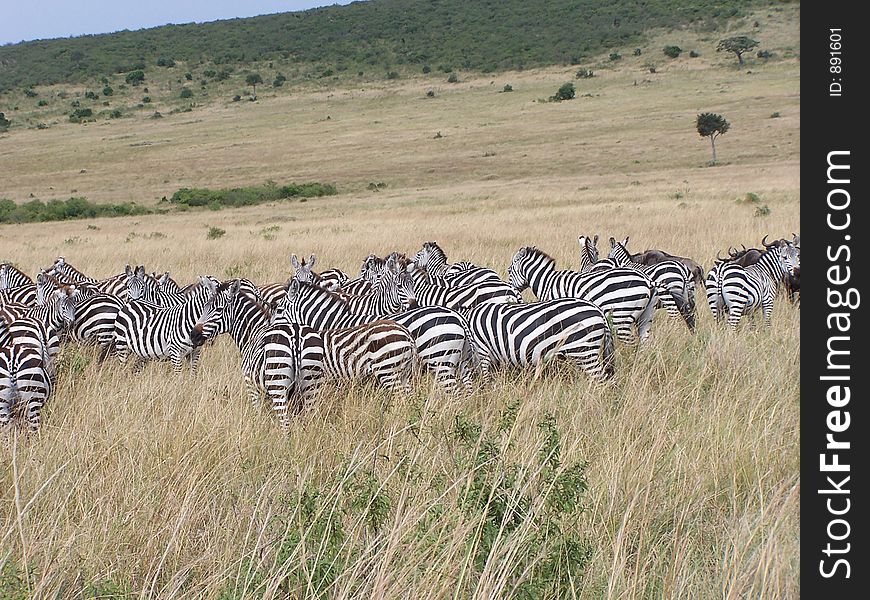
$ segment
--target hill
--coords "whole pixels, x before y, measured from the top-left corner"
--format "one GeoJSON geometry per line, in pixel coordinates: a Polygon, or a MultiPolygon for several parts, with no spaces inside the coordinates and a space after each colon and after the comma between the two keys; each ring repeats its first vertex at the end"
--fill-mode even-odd
{"type": "Polygon", "coordinates": [[[0,47],[0,92],[23,86],[82,82],[119,73],[185,64],[187,69],[204,64],[238,66],[263,61],[281,61],[302,69],[301,76],[317,77],[327,73],[384,73],[429,68],[449,72],[455,68],[485,72],[579,62],[592,55],[637,43],[650,28],[694,26],[712,29],[762,3],[750,0],[623,0],[607,3],[590,0],[551,0],[544,2],[526,2],[522,0],[426,0],[374,0],[346,5],[198,24],[172,25],[148,29],[62,39],[32,41],[0,47]]]}

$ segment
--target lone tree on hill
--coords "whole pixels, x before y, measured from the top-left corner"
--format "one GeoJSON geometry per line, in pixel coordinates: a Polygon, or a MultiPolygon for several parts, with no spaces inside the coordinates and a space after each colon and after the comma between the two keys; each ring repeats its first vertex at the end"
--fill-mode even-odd
{"type": "Polygon", "coordinates": [[[252,86],[253,90],[253,97],[256,97],[256,85],[262,83],[263,83],[263,79],[259,73],[252,73],[247,75],[246,80],[246,84],[252,86]]]}
{"type": "Polygon", "coordinates": [[[759,45],[759,42],[752,39],[747,36],[734,36],[736,37],[727,38],[720,41],[717,47],[717,52],[722,50],[735,53],[738,59],[738,64],[742,66],[744,62],[742,58],[742,54],[751,50],[759,45]]]}
{"type": "Polygon", "coordinates": [[[696,124],[697,130],[701,137],[709,137],[711,141],[712,151],[712,159],[711,164],[716,164],[716,155],[715,140],[718,136],[727,132],[730,128],[730,124],[723,116],[712,113],[702,113],[697,116],[696,124]]]}

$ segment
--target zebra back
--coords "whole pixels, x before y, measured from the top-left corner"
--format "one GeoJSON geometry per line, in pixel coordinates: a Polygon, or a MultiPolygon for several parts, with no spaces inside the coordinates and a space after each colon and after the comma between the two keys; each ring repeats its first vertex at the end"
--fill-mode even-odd
{"type": "Polygon", "coordinates": [[[0,290],[33,284],[34,282],[29,276],[10,263],[5,262],[0,264],[0,290]]]}

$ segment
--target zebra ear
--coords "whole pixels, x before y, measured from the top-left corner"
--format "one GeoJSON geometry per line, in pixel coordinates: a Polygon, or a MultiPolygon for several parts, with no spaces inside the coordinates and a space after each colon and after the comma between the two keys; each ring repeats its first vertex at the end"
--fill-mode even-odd
{"type": "Polygon", "coordinates": [[[128,264],[126,265],[125,266],[125,274],[127,277],[131,277],[133,273],[131,266],[128,264]]]}
{"type": "Polygon", "coordinates": [[[800,248],[800,236],[793,233],[793,245],[799,248],[800,248]]]}
{"type": "Polygon", "coordinates": [[[300,287],[300,282],[295,279],[291,279],[288,283],[286,290],[286,296],[288,301],[291,301],[298,295],[300,287]]]}
{"type": "Polygon", "coordinates": [[[316,256],[315,254],[311,254],[309,258],[309,267],[313,267],[314,264],[316,260],[316,256]]]}
{"type": "Polygon", "coordinates": [[[55,267],[65,264],[65,259],[63,256],[59,256],[56,260],[55,263],[55,267]]]}
{"type": "Polygon", "coordinates": [[[216,292],[216,285],[209,277],[204,275],[200,275],[199,278],[200,283],[209,290],[210,293],[213,294],[216,292]]]}
{"type": "Polygon", "coordinates": [[[159,276],[158,283],[162,286],[163,286],[167,284],[169,277],[169,271],[166,271],[160,278],[159,276]]]}
{"type": "Polygon", "coordinates": [[[44,270],[40,270],[37,276],[36,280],[37,284],[42,284],[46,283],[47,279],[44,270]]]}
{"type": "Polygon", "coordinates": [[[145,274],[145,269],[144,265],[139,265],[136,269],[136,276],[142,278],[144,278],[145,274]]]}
{"type": "Polygon", "coordinates": [[[229,296],[232,300],[238,294],[240,287],[242,281],[238,278],[234,280],[229,289],[229,296]]]}
{"type": "Polygon", "coordinates": [[[616,247],[616,242],[614,237],[610,237],[609,240],[612,249],[616,247]]]}
{"type": "Polygon", "coordinates": [[[299,269],[300,265],[297,256],[294,254],[292,254],[290,259],[291,263],[291,264],[295,269],[299,269]]]}
{"type": "Polygon", "coordinates": [[[622,242],[621,243],[625,248],[628,244],[629,240],[629,236],[626,236],[622,242]]]}

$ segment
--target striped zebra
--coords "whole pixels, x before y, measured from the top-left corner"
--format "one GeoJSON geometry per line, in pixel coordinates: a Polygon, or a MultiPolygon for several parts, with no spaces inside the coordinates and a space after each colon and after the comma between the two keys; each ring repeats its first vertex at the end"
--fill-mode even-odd
{"type": "Polygon", "coordinates": [[[524,305],[486,304],[471,309],[468,318],[480,359],[480,367],[484,381],[488,381],[490,369],[495,365],[509,365],[519,367],[541,367],[547,362],[557,358],[570,360],[578,364],[594,381],[604,381],[614,374],[614,355],[613,338],[604,313],[599,307],[588,301],[576,298],[560,298],[524,305]]]}
{"type": "Polygon", "coordinates": [[[411,389],[410,381],[415,367],[416,353],[415,340],[407,328],[392,320],[384,319],[349,327],[320,330],[324,351],[324,374],[338,380],[354,380],[372,376],[385,388],[395,393],[399,392],[410,393],[411,389]]]}
{"type": "Polygon", "coordinates": [[[68,331],[70,337],[78,342],[95,345],[100,349],[99,360],[104,360],[114,352],[115,323],[119,312],[125,304],[122,300],[111,294],[98,293],[77,304],[75,318],[68,331]]]}
{"type": "Polygon", "coordinates": [[[115,324],[114,343],[116,356],[121,364],[125,364],[130,352],[140,359],[170,359],[176,374],[181,371],[183,359],[190,354],[190,369],[192,373],[196,371],[201,348],[193,344],[190,333],[202,314],[207,310],[209,304],[226,302],[226,294],[216,294],[218,282],[206,276],[199,276],[199,286],[190,291],[184,303],[169,307],[162,307],[139,301],[132,301],[124,305],[118,313],[115,324]]]}
{"type": "Polygon", "coordinates": [[[460,312],[467,311],[478,305],[488,303],[522,303],[521,294],[508,284],[499,279],[495,281],[488,279],[478,283],[474,283],[458,286],[446,286],[441,282],[432,279],[426,270],[412,261],[407,263],[406,270],[412,277],[414,288],[414,297],[418,306],[443,306],[460,312]]]}
{"type": "Polygon", "coordinates": [[[67,262],[63,256],[59,256],[50,269],[46,269],[46,272],[56,278],[59,282],[76,284],[87,283],[93,284],[100,292],[112,294],[124,300],[127,300],[126,271],[112,276],[102,280],[98,280],[88,276],[67,262]]]}
{"type": "Polygon", "coordinates": [[[453,393],[457,387],[457,377],[461,378],[467,392],[471,386],[471,365],[474,360],[474,345],[466,322],[457,312],[441,307],[419,307],[398,314],[382,315],[367,315],[355,314],[342,296],[310,284],[290,280],[285,299],[281,301],[280,313],[289,321],[308,325],[319,331],[352,327],[387,318],[405,327],[413,337],[420,363],[434,373],[437,382],[448,393],[453,393]]]}
{"type": "Polygon", "coordinates": [[[45,367],[54,382],[56,375],[56,358],[59,352],[62,331],[71,325],[75,318],[74,291],[69,288],[62,288],[54,292],[44,306],[33,307],[24,305],[8,304],[0,306],[0,319],[6,323],[9,331],[14,338],[28,344],[44,348],[46,358],[45,367]]]}
{"type": "Polygon", "coordinates": [[[489,268],[476,266],[472,263],[464,262],[453,265],[448,264],[446,253],[435,241],[423,243],[421,250],[414,255],[413,261],[428,272],[433,281],[443,285],[455,287],[489,281],[503,282],[498,273],[489,268]]]}
{"type": "Polygon", "coordinates": [[[714,295],[714,299],[710,306],[715,318],[719,319],[720,310],[728,312],[728,324],[732,329],[736,329],[743,315],[761,308],[764,324],[770,326],[774,300],[780,285],[784,285],[788,276],[793,276],[800,268],[800,259],[798,250],[792,242],[781,240],[768,244],[763,240],[764,249],[757,263],[746,267],[730,262],[720,263],[713,267],[719,273],[708,275],[708,284],[713,280],[717,285],[718,295],[714,295]]]}
{"type": "Polygon", "coordinates": [[[183,303],[192,287],[181,288],[173,281],[169,281],[168,272],[158,278],[155,274],[146,274],[144,266],[137,266],[134,270],[128,265],[125,269],[127,292],[127,299],[146,302],[161,306],[168,307],[183,303]]]}
{"type": "Polygon", "coordinates": [[[8,435],[14,413],[20,410],[24,411],[30,432],[39,431],[42,408],[53,390],[53,383],[48,366],[48,358],[44,347],[12,332],[4,319],[0,318],[0,429],[4,432],[4,436],[8,435]]]}
{"type": "Polygon", "coordinates": [[[337,291],[350,280],[349,275],[338,269],[330,269],[319,273],[313,272],[313,267],[316,261],[316,255],[311,254],[307,262],[303,256],[301,262],[294,253],[291,256],[291,264],[294,268],[295,272],[293,277],[298,280],[313,283],[331,291],[337,291]]]}
{"type": "MultiPolygon", "coordinates": [[[[258,296],[257,287],[243,278],[232,283],[228,290],[228,297],[220,316],[220,329],[195,328],[190,337],[198,346],[217,333],[229,333],[239,349],[245,383],[253,405],[258,407],[263,391],[268,397],[283,429],[288,428],[290,416],[310,406],[315,391],[322,378],[323,366],[323,340],[317,331],[310,327],[294,324],[282,319],[273,321],[270,309],[258,296]]],[[[196,324],[201,325],[211,317],[205,313],[196,324]]],[[[228,285],[225,283],[218,287],[218,293],[228,285]]]]}
{"type": "Polygon", "coordinates": [[[681,262],[674,260],[667,260],[649,265],[638,264],[632,261],[630,252],[626,248],[629,237],[618,243],[612,236],[609,241],[612,247],[607,257],[614,261],[616,265],[636,269],[644,273],[658,286],[660,299],[671,316],[677,318],[681,316],[690,330],[694,332],[695,324],[695,293],[694,276],[690,269],[681,262]],[[667,307],[672,298],[674,303],[673,308],[667,307]]]}
{"type": "Polygon", "coordinates": [[[646,275],[632,269],[620,268],[582,273],[566,270],[556,271],[555,259],[535,247],[521,247],[512,259],[508,272],[511,285],[519,292],[528,287],[542,302],[558,298],[580,298],[594,303],[611,316],[619,339],[627,343],[636,343],[648,337],[658,296],[657,288],[646,275]]]}
{"type": "Polygon", "coordinates": [[[10,263],[0,263],[0,290],[12,288],[34,284],[34,281],[27,275],[10,263]]]}

